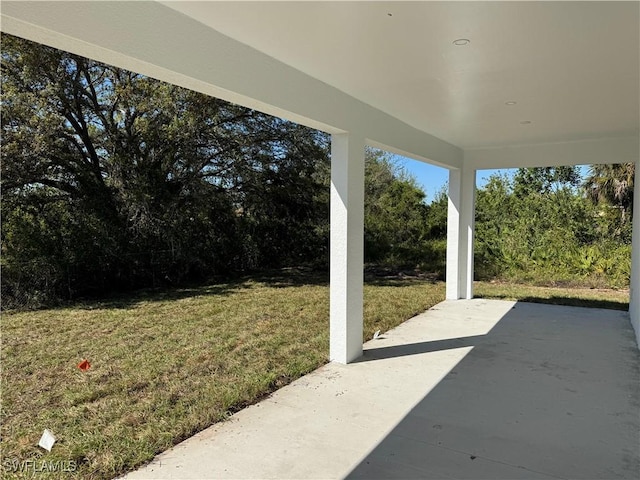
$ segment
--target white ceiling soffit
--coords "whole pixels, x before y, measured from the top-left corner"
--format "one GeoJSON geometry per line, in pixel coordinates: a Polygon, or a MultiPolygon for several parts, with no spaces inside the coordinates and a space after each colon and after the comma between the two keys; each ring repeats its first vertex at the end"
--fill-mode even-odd
{"type": "Polygon", "coordinates": [[[631,137],[639,135],[640,7],[639,2],[191,2],[164,2],[164,4],[226,35],[263,52],[417,128],[466,149],[510,145],[561,142],[607,137],[631,137]],[[454,46],[456,39],[469,39],[468,45],[454,46]]]}
{"type": "Polygon", "coordinates": [[[475,167],[546,165],[553,157],[555,164],[624,161],[639,157],[638,135],[640,119],[640,2],[96,2],[20,2],[3,0],[0,4],[3,31],[135,71],[332,132],[360,130],[370,144],[411,157],[457,168],[464,162],[475,167]],[[455,39],[469,39],[468,45],[454,46],[455,39]]]}

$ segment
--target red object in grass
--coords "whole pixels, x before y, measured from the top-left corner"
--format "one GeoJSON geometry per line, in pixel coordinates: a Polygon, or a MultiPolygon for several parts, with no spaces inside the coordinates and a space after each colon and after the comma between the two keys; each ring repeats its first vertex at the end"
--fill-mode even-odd
{"type": "Polygon", "coordinates": [[[78,364],[78,368],[83,371],[87,371],[91,366],[88,360],[84,359],[83,361],[78,364]]]}

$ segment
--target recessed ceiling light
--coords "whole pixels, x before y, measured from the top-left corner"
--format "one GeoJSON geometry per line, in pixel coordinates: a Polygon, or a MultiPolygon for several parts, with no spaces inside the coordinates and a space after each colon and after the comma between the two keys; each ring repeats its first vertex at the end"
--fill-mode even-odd
{"type": "Polygon", "coordinates": [[[504,105],[512,106],[517,104],[517,102],[515,101],[508,101],[504,103],[506,104],[504,105]]]}
{"type": "Polygon", "coordinates": [[[467,45],[471,42],[470,41],[469,39],[461,38],[453,41],[453,44],[457,46],[462,46],[467,45]]]}
{"type": "Polygon", "coordinates": [[[520,121],[520,124],[525,125],[533,123],[529,120],[523,120],[525,121],[520,121]]]}

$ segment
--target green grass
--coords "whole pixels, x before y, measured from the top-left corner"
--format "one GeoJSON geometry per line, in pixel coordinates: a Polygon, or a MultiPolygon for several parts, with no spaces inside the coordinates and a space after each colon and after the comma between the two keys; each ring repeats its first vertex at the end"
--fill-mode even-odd
{"type": "MultiPolygon", "coordinates": [[[[149,292],[98,303],[40,311],[3,314],[2,385],[2,454],[5,477],[33,477],[33,472],[15,473],[6,468],[12,462],[31,461],[76,462],[78,470],[63,475],[78,478],[113,478],[148,461],[162,451],[325,363],[328,355],[329,312],[327,278],[293,272],[284,274],[250,278],[228,283],[156,293],[149,292]],[[36,446],[43,429],[49,428],[58,439],[50,454],[36,446]],[[76,367],[86,357],[93,366],[84,373],[76,367]]],[[[367,340],[378,329],[385,331],[444,299],[444,283],[416,279],[370,281],[365,285],[364,334],[367,340]]],[[[617,293],[535,288],[477,282],[478,295],[493,298],[542,298],[550,300],[619,302],[622,309],[626,296],[617,293]]],[[[60,473],[39,472],[37,478],[60,478],[60,473]]]]}
{"type": "Polygon", "coordinates": [[[629,290],[621,290],[586,288],[566,288],[533,286],[514,283],[490,282],[474,282],[474,296],[480,298],[488,298],[510,300],[517,300],[529,302],[561,305],[628,310],[629,304],[629,290]]]}

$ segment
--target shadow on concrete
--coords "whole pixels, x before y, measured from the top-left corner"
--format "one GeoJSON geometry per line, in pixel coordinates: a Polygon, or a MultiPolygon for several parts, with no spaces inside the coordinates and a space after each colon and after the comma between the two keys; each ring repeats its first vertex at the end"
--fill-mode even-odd
{"type": "MultiPolygon", "coordinates": [[[[532,296],[530,297],[520,298],[519,301],[524,302],[557,305],[581,307],[609,309],[616,310],[628,311],[629,307],[629,303],[620,301],[591,299],[575,298],[564,296],[536,297],[532,296]]],[[[489,296],[479,294],[474,296],[477,298],[484,298],[509,300],[513,298],[506,294],[503,295],[493,294],[489,296]]]]}
{"type": "Polygon", "coordinates": [[[377,445],[348,475],[349,479],[444,478],[467,479],[570,478],[588,479],[640,478],[640,357],[626,313],[609,310],[565,307],[525,303],[517,303],[488,334],[455,339],[376,349],[372,349],[364,360],[376,360],[473,345],[469,353],[377,445]]]}
{"type": "Polygon", "coordinates": [[[472,336],[452,339],[422,342],[417,343],[375,348],[370,348],[364,351],[362,356],[353,363],[355,363],[401,357],[409,355],[414,355],[452,349],[473,346],[477,344],[479,340],[485,336],[483,335],[472,336]]]}

